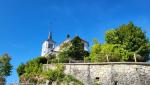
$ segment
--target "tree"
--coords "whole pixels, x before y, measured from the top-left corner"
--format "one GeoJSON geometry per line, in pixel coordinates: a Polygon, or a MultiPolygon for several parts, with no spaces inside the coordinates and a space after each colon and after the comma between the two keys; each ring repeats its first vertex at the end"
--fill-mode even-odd
{"type": "Polygon", "coordinates": [[[61,63],[68,63],[70,59],[75,60],[83,60],[85,56],[86,58],[89,54],[89,52],[85,51],[84,48],[84,44],[79,36],[77,36],[69,42],[65,43],[62,44],[60,48],[60,51],[58,55],[58,61],[61,63]]]}
{"type": "Polygon", "coordinates": [[[65,50],[61,52],[58,54],[58,63],[69,63],[70,55],[69,56],[69,51],[67,50],[65,50]]]}
{"type": "Polygon", "coordinates": [[[124,49],[121,45],[117,44],[110,44],[104,43],[106,44],[101,44],[96,41],[93,41],[96,43],[92,46],[91,50],[90,59],[91,57],[91,62],[112,62],[123,61],[127,61],[129,57],[127,56],[130,56],[131,53],[124,49]]]}
{"type": "Polygon", "coordinates": [[[24,65],[23,63],[19,65],[17,69],[18,76],[20,76],[24,74],[25,72],[25,63],[24,65]]]}
{"type": "Polygon", "coordinates": [[[81,38],[78,36],[76,36],[71,42],[71,47],[69,49],[69,55],[70,55],[72,59],[79,60],[83,60],[84,56],[88,56],[88,51],[87,53],[84,49],[84,43],[83,43],[81,38]]]}
{"type": "Polygon", "coordinates": [[[58,61],[55,54],[46,54],[48,55],[44,57],[47,59],[47,64],[56,63],[58,63],[58,61]]]}
{"type": "MultiPolygon", "coordinates": [[[[117,29],[109,30],[106,32],[106,38],[105,36],[106,43],[111,44],[120,44],[123,48],[124,49],[130,52],[136,52],[138,49],[138,53],[141,57],[138,59],[136,60],[141,61],[147,61],[149,58],[150,51],[148,50],[150,50],[149,43],[150,43],[146,36],[145,32],[143,32],[141,28],[136,26],[131,22],[130,23],[126,25],[122,25],[118,28],[117,29]],[[139,48],[141,48],[142,46],[142,49],[139,50],[139,48]]],[[[133,61],[134,60],[133,57],[129,56],[129,61],[133,61]]]]}
{"type": "Polygon", "coordinates": [[[3,79],[1,78],[5,79],[5,77],[9,76],[11,74],[12,66],[10,63],[11,57],[6,53],[1,56],[0,57],[0,79],[3,79]]]}
{"type": "Polygon", "coordinates": [[[48,71],[43,71],[41,75],[45,78],[43,79],[49,80],[51,84],[56,81],[63,78],[65,75],[63,71],[64,71],[64,65],[62,64],[57,64],[55,69],[48,69],[48,71]]]}
{"type": "Polygon", "coordinates": [[[64,42],[64,43],[60,45],[60,51],[67,51],[71,46],[71,42],[70,41],[68,42],[64,42]]]}
{"type": "MultiPolygon", "coordinates": [[[[71,42],[69,41],[70,42],[65,42],[61,45],[60,46],[60,52],[59,52],[57,57],[58,61],[58,63],[68,63],[70,58],[70,51],[69,51],[71,46],[71,42]]],[[[69,36],[68,34],[67,36],[69,36]]]]}
{"type": "Polygon", "coordinates": [[[34,59],[33,59],[27,62],[26,64],[22,64],[18,66],[17,71],[18,75],[20,79],[20,82],[28,82],[32,83],[37,82],[39,78],[42,71],[42,65],[47,63],[47,59],[44,57],[39,57],[34,59]]]}
{"type": "Polygon", "coordinates": [[[99,61],[98,58],[100,54],[101,50],[101,44],[97,42],[97,39],[96,41],[92,47],[91,46],[91,51],[90,56],[91,62],[98,62],[99,61]]]}

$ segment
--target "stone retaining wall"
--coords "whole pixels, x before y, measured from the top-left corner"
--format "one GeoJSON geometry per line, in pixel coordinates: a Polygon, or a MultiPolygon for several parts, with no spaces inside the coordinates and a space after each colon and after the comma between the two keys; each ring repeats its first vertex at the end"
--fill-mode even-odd
{"type": "MultiPolygon", "coordinates": [[[[146,63],[140,62],[136,63],[126,62],[111,62],[107,63],[66,63],[65,66],[65,71],[63,71],[67,74],[70,74],[74,76],[81,81],[86,85],[90,85],[94,83],[98,83],[102,85],[150,85],[150,63],[146,63]]],[[[54,65],[44,65],[44,69],[53,67],[54,69],[54,65]]]]}

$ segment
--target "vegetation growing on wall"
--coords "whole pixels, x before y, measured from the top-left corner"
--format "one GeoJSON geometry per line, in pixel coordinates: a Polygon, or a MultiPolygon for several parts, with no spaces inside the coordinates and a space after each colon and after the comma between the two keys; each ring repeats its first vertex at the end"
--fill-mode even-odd
{"type": "Polygon", "coordinates": [[[68,85],[69,83],[73,83],[73,85],[83,85],[83,83],[82,82],[78,80],[74,77],[73,76],[64,74],[64,68],[63,64],[57,64],[56,67],[56,69],[52,69],[54,70],[50,69],[46,71],[43,71],[42,76],[43,76],[45,80],[49,80],[50,82],[50,84],[55,83],[57,84],[55,85],[68,85]]]}
{"type": "Polygon", "coordinates": [[[40,75],[42,71],[42,64],[46,64],[46,59],[43,57],[40,57],[36,58],[27,62],[28,63],[19,65],[18,69],[17,67],[17,72],[20,78],[20,81],[23,82],[33,82],[37,80],[38,80],[38,77],[39,79],[41,75],[40,75]]]}
{"type": "Polygon", "coordinates": [[[17,72],[21,83],[30,83],[41,84],[45,84],[47,79],[49,82],[49,84],[56,83],[58,85],[60,85],[60,83],[64,83],[68,84],[69,83],[74,82],[75,85],[83,85],[80,81],[73,77],[74,76],[64,74],[64,65],[62,64],[58,64],[56,65],[56,69],[52,69],[44,70],[43,72],[42,68],[42,64],[46,64],[45,58],[43,57],[40,57],[36,58],[30,61],[25,64],[18,65],[20,66],[17,68],[17,72]]]}

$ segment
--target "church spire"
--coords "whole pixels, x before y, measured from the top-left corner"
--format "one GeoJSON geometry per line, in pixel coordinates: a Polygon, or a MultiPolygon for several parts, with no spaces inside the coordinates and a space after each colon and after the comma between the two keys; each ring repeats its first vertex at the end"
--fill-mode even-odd
{"type": "Polygon", "coordinates": [[[49,32],[48,39],[48,40],[52,40],[52,32],[49,32]]]}

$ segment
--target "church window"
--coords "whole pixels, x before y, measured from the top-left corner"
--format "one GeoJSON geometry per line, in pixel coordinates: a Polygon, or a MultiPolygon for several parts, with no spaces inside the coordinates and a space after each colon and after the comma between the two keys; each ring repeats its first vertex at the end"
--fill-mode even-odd
{"type": "Polygon", "coordinates": [[[53,44],[49,44],[48,47],[49,48],[53,48],[53,44]]]}

